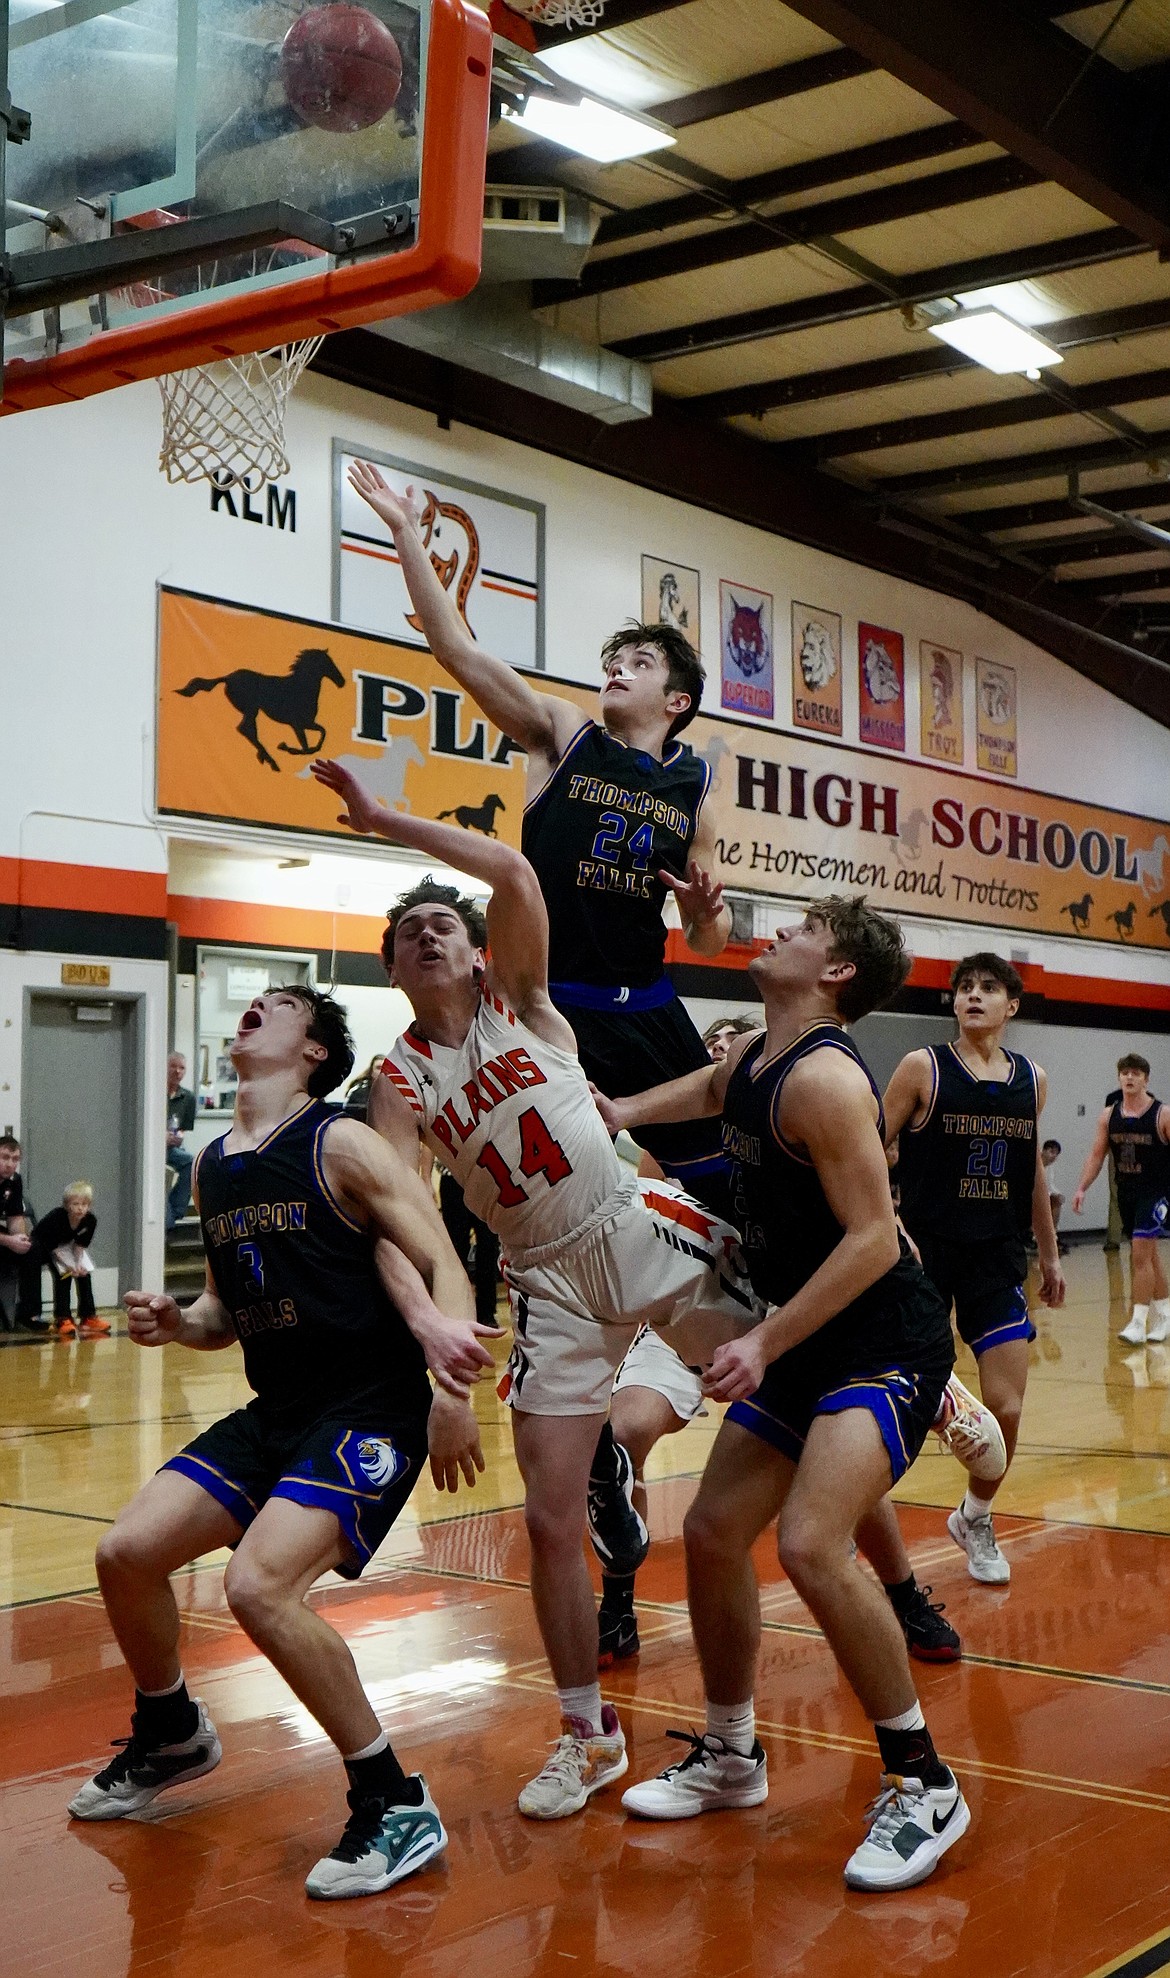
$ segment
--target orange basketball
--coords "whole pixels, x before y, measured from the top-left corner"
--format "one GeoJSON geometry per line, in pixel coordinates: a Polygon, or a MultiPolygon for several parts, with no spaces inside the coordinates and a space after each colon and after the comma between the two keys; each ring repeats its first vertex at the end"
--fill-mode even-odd
{"type": "Polygon", "coordinates": [[[337,4],[312,6],[293,23],[283,41],[280,58],[283,84],[291,107],[303,123],[334,132],[355,132],[376,125],[394,106],[402,81],[402,56],[396,39],[384,22],[365,7],[339,0],[337,4]]]}

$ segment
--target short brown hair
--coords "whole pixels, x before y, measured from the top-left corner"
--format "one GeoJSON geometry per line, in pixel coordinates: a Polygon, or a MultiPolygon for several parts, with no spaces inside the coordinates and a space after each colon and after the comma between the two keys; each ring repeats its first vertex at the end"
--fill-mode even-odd
{"type": "Polygon", "coordinates": [[[896,920],[869,907],[863,895],[851,897],[831,895],[808,902],[807,916],[827,927],[834,939],[830,958],[853,963],[855,974],[837,991],[837,1012],[848,1024],[889,1002],[905,982],[911,967],[911,959],[904,945],[900,924],[896,920]]]}
{"type": "Polygon", "coordinates": [[[762,1027],[763,1019],[762,1014],[754,1016],[742,1015],[720,1017],[712,1022],[702,1034],[703,1045],[709,1045],[718,1033],[724,1030],[730,1030],[739,1035],[756,1031],[762,1027]]]}
{"type": "Polygon", "coordinates": [[[400,897],[387,913],[387,927],[382,937],[381,952],[383,962],[388,972],[393,963],[396,932],[402,917],[413,908],[424,905],[434,904],[450,909],[463,923],[472,946],[481,949],[487,949],[488,940],[486,919],[482,908],[469,896],[462,896],[456,887],[436,881],[432,875],[427,875],[421,882],[400,897]]]}
{"type": "Polygon", "coordinates": [[[601,650],[601,662],[604,669],[626,646],[650,645],[657,648],[667,662],[666,692],[685,692],[691,701],[688,709],[673,720],[668,730],[668,740],[672,738],[691,722],[699,710],[706,675],[698,654],[685,634],[673,626],[662,623],[631,623],[605,640],[601,650]]]}
{"type": "Polygon", "coordinates": [[[311,1098],[324,1098],[346,1079],[352,1070],[355,1054],[346,1011],[334,998],[303,983],[290,983],[271,987],[267,994],[288,996],[301,1003],[310,1016],[306,1029],[306,1039],[326,1046],[326,1059],[316,1064],[308,1078],[306,1089],[311,1098]]]}
{"type": "Polygon", "coordinates": [[[1136,1053],[1128,1053],[1119,1059],[1117,1063],[1117,1071],[1133,1070],[1143,1074],[1149,1079],[1151,1068],[1149,1062],[1143,1057],[1136,1053]]]}
{"type": "Polygon", "coordinates": [[[957,963],[952,971],[950,986],[952,994],[978,973],[988,975],[1002,986],[1010,997],[1018,1001],[1023,996],[1024,986],[1021,976],[1011,963],[992,951],[980,951],[965,957],[957,963]]]}

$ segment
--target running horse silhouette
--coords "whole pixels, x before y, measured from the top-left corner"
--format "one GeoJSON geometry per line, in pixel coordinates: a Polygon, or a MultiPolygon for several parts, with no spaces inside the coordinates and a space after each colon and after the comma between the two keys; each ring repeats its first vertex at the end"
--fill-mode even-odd
{"type": "Polygon", "coordinates": [[[326,730],[317,717],[321,686],[327,681],[339,687],[344,685],[344,676],[325,649],[307,648],[299,653],[286,675],[274,675],[243,668],[215,678],[196,677],[175,692],[187,698],[223,686],[228,703],[243,716],[236,730],[251,744],[261,764],[279,772],[279,765],[260,740],[257,725],[258,715],[293,730],[300,746],[279,742],[278,751],[301,756],[318,754],[326,741],[326,730]],[[320,739],[315,744],[309,740],[310,731],[315,731],[320,739]]]}
{"type": "Polygon", "coordinates": [[[1059,912],[1069,914],[1074,930],[1078,932],[1087,932],[1090,918],[1090,910],[1093,904],[1093,896],[1087,892],[1082,899],[1065,904],[1059,912]]]}
{"type": "Polygon", "coordinates": [[[1133,938],[1136,903],[1132,898],[1126,908],[1116,912],[1107,917],[1117,929],[1119,936],[1124,939],[1133,938]]]}

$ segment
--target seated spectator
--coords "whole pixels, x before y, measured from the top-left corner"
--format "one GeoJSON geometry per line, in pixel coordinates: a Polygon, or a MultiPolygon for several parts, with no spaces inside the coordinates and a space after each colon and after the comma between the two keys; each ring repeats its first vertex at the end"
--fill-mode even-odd
{"type": "Polygon", "coordinates": [[[194,1094],[181,1083],[187,1066],[185,1058],[180,1052],[172,1052],[167,1058],[167,1116],[166,1155],[167,1165],[175,1171],[175,1178],[167,1198],[165,1224],[168,1233],[186,1213],[191,1200],[191,1176],[193,1156],[184,1144],[184,1135],[194,1127],[196,1108],[194,1094]]]}
{"type": "Polygon", "coordinates": [[[32,1248],[20,1169],[20,1144],[12,1135],[0,1136],[0,1330],[15,1330],[22,1265],[32,1248]]]}
{"type": "Polygon", "coordinates": [[[69,1339],[78,1336],[86,1338],[109,1335],[110,1323],[97,1315],[92,1286],[93,1262],[88,1250],[96,1229],[96,1218],[93,1212],[93,1188],[88,1182],[78,1181],[65,1188],[62,1204],[37,1223],[32,1234],[35,1246],[48,1264],[54,1287],[54,1313],[58,1338],[69,1339]],[[76,1326],[72,1316],[72,1286],[75,1280],[78,1288],[78,1317],[76,1326]]]}

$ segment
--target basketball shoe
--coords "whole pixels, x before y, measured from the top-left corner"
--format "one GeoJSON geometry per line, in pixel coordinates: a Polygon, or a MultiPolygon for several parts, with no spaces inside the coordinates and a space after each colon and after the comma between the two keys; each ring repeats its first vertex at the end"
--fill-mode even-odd
{"type": "Polygon", "coordinates": [[[598,1669],[608,1668],[616,1662],[637,1656],[641,1651],[636,1617],[633,1611],[606,1612],[604,1602],[599,1612],[599,1642],[598,1669]]]}
{"type": "Polygon", "coordinates": [[[149,1747],[138,1731],[137,1715],[132,1716],[130,1737],[113,1741],[118,1755],[75,1793],[67,1808],[71,1818],[98,1821],[118,1819],[139,1812],[161,1792],[173,1786],[202,1777],[217,1767],[223,1754],[216,1730],[201,1699],[195,1699],[198,1721],[193,1735],[180,1743],[149,1747]]]}
{"type": "Polygon", "coordinates": [[[380,1797],[368,1797],[351,1789],[346,1797],[351,1813],[338,1845],[313,1866],[304,1885],[309,1896],[321,1900],[337,1900],[379,1893],[427,1865],[447,1848],[448,1837],[422,1775],[412,1775],[412,1782],[420,1796],[417,1804],[399,1804],[380,1797]]]}
{"type": "Polygon", "coordinates": [[[929,1789],[917,1779],[882,1773],[880,1793],[867,1810],[868,1834],[845,1865],[845,1882],[851,1888],[878,1892],[912,1887],[929,1877],[944,1853],[967,1831],[971,1814],[953,1773],[947,1786],[929,1789]]]}
{"type": "Polygon", "coordinates": [[[961,1659],[962,1651],[961,1639],[955,1629],[942,1618],[945,1602],[933,1603],[929,1598],[933,1587],[916,1585],[903,1611],[896,1609],[910,1655],[919,1660],[933,1662],[954,1662],[961,1659]]]}
{"type": "Polygon", "coordinates": [[[622,1805],[630,1812],[646,1819],[681,1819],[694,1817],[707,1811],[747,1808],[762,1804],[768,1795],[766,1754],[757,1740],[748,1756],[730,1749],[719,1737],[670,1730],[665,1735],[691,1746],[687,1756],[655,1777],[632,1786],[623,1794],[622,1805]]]}
{"type": "Polygon", "coordinates": [[[974,1478],[991,1482],[998,1481],[1007,1469],[1007,1451],[1001,1428],[995,1416],[952,1374],[944,1390],[943,1413],[933,1426],[933,1432],[944,1446],[974,1478]]]}
{"type": "Polygon", "coordinates": [[[593,1549],[602,1566],[610,1573],[622,1575],[635,1573],[644,1561],[649,1548],[648,1528],[633,1504],[634,1471],[631,1458],[623,1445],[610,1437],[607,1445],[599,1444],[588,1486],[588,1530],[593,1549]]]}
{"type": "Polygon", "coordinates": [[[112,1330],[110,1322],[99,1315],[95,1315],[80,1320],[77,1327],[78,1335],[85,1339],[109,1336],[112,1330]]]}
{"type": "Polygon", "coordinates": [[[75,1338],[77,1333],[76,1325],[71,1317],[67,1317],[58,1321],[56,1327],[56,1336],[60,1339],[71,1340],[75,1338]]]}
{"type": "Polygon", "coordinates": [[[978,1582],[989,1584],[1003,1584],[1009,1582],[1011,1575],[1010,1563],[997,1544],[991,1515],[973,1519],[966,1518],[961,1505],[948,1517],[947,1528],[953,1540],[967,1554],[969,1575],[978,1582]]]}
{"type": "Polygon", "coordinates": [[[532,1819],[556,1820],[579,1812],[594,1793],[623,1776],[629,1767],[624,1737],[614,1708],[603,1706],[601,1734],[593,1731],[587,1722],[574,1718],[562,1719],[562,1733],[540,1773],[524,1787],[517,1800],[520,1813],[532,1819]]]}

